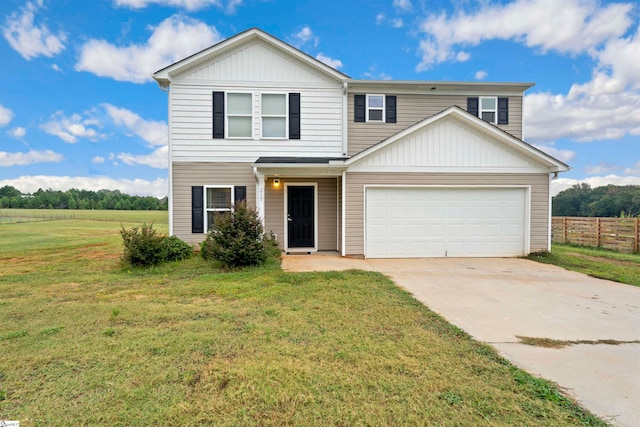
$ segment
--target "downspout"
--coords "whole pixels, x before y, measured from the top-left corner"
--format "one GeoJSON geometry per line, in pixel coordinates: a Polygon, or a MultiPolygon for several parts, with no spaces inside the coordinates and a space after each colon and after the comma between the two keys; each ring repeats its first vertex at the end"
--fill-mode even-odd
{"type": "Polygon", "coordinates": [[[256,182],[256,205],[259,217],[262,223],[263,227],[265,227],[265,212],[264,195],[265,185],[264,175],[258,172],[257,166],[253,166],[253,171],[256,182]]]}
{"type": "Polygon", "coordinates": [[[342,222],[341,233],[342,238],[341,241],[341,255],[346,257],[346,199],[345,194],[346,196],[346,170],[343,170],[342,175],[342,203],[341,207],[342,209],[341,224],[342,222]]]}
{"type": "Polygon", "coordinates": [[[552,202],[551,187],[553,179],[557,178],[558,173],[549,173],[549,189],[548,210],[549,208],[548,217],[548,238],[547,251],[551,252],[551,246],[552,224],[552,202]]]}
{"type": "Polygon", "coordinates": [[[343,156],[348,156],[348,94],[347,96],[348,88],[348,82],[344,80],[342,90],[343,94],[342,105],[342,148],[343,156]]]}

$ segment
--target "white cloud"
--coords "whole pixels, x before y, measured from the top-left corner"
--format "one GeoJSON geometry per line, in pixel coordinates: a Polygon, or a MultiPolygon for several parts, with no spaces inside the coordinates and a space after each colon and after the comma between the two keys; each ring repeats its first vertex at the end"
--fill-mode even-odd
{"type": "Polygon", "coordinates": [[[384,13],[380,13],[376,15],[376,25],[381,25],[385,23],[388,23],[390,27],[395,28],[402,28],[404,24],[403,19],[401,18],[393,18],[387,19],[386,15],[384,13]]]}
{"type": "Polygon", "coordinates": [[[314,47],[317,47],[319,43],[319,37],[315,36],[311,28],[308,25],[303,27],[300,31],[292,35],[289,40],[292,45],[299,49],[305,45],[310,44],[314,47]]]}
{"type": "Polygon", "coordinates": [[[394,18],[389,21],[392,28],[402,28],[404,23],[403,22],[402,18],[394,18]]]}
{"type": "Polygon", "coordinates": [[[220,6],[221,2],[218,0],[114,0],[114,4],[119,7],[126,7],[134,9],[140,9],[145,8],[152,4],[157,4],[157,5],[174,7],[183,8],[190,11],[194,11],[214,5],[215,6],[220,6]]]}
{"type": "Polygon", "coordinates": [[[417,71],[423,71],[439,63],[457,58],[457,46],[475,46],[484,41],[495,39],[516,41],[545,52],[551,50],[563,53],[577,54],[590,50],[606,41],[624,35],[632,22],[629,15],[634,5],[614,3],[600,7],[599,2],[579,0],[517,0],[508,4],[484,3],[479,10],[471,14],[461,11],[450,17],[445,13],[428,15],[420,25],[423,37],[419,44],[419,49],[422,59],[417,67],[417,71]]]}
{"type": "Polygon", "coordinates": [[[630,168],[626,168],[624,172],[628,175],[636,175],[640,176],[640,161],[638,161],[638,162],[634,164],[634,166],[630,168]]]}
{"type": "Polygon", "coordinates": [[[54,63],[54,65],[53,63],[51,67],[54,71],[61,72],[62,72],[62,70],[58,65],[54,63]]]}
{"type": "Polygon", "coordinates": [[[26,134],[26,129],[23,127],[17,127],[8,131],[8,134],[12,136],[17,138],[21,138],[25,136],[26,134]]]}
{"type": "Polygon", "coordinates": [[[603,176],[594,176],[582,179],[560,178],[552,180],[551,187],[551,195],[554,196],[560,192],[571,187],[576,184],[585,183],[589,184],[592,188],[601,186],[612,185],[624,186],[627,185],[640,185],[640,176],[620,176],[613,174],[603,176]]]}
{"type": "Polygon", "coordinates": [[[11,153],[3,151],[0,151],[0,166],[4,167],[17,166],[23,166],[37,163],[54,162],[61,162],[64,158],[61,154],[48,150],[41,151],[35,150],[31,150],[27,152],[17,152],[11,153]]]}
{"type": "Polygon", "coordinates": [[[392,78],[393,77],[389,75],[384,72],[378,72],[377,67],[375,64],[370,66],[368,70],[362,73],[362,78],[364,79],[379,80],[391,80],[392,78]]]}
{"type": "Polygon", "coordinates": [[[208,26],[203,22],[181,15],[174,15],[162,21],[157,27],[150,28],[153,32],[145,44],[134,44],[127,46],[116,46],[104,40],[92,39],[82,45],[80,49],[80,58],[74,69],[78,71],[87,71],[101,77],[108,77],[120,81],[126,81],[136,83],[145,83],[152,80],[151,73],[212,45],[221,39],[219,34],[215,28],[208,26]]]}
{"type": "Polygon", "coordinates": [[[400,11],[405,12],[409,12],[411,11],[413,6],[411,0],[393,0],[392,4],[394,8],[398,9],[400,11]]]}
{"type": "Polygon", "coordinates": [[[96,156],[90,161],[94,164],[103,164],[105,161],[104,157],[98,156],[96,156]]]}
{"type": "Polygon", "coordinates": [[[145,120],[137,114],[127,109],[114,106],[110,104],[102,104],[106,111],[116,125],[123,126],[137,136],[148,142],[150,146],[165,146],[168,142],[168,128],[166,122],[162,121],[145,120]]]}
{"type": "Polygon", "coordinates": [[[325,54],[319,53],[316,55],[316,59],[320,61],[333,68],[338,69],[342,67],[343,63],[338,59],[334,59],[324,55],[325,54]]]}
{"type": "MultiPolygon", "coordinates": [[[[600,162],[596,165],[591,165],[584,167],[587,174],[594,175],[600,175],[622,170],[622,166],[607,162],[600,162]]],[[[638,173],[636,174],[640,175],[640,171],[635,173],[638,173]]]]}
{"type": "Polygon", "coordinates": [[[65,117],[62,111],[58,111],[52,115],[49,121],[40,126],[46,133],[57,136],[65,142],[70,143],[74,143],[78,142],[78,138],[85,138],[95,142],[104,137],[104,136],[91,127],[99,124],[96,120],[90,117],[83,117],[79,114],[74,114],[69,117],[65,117]]]}
{"type": "Polygon", "coordinates": [[[475,73],[475,79],[480,80],[484,80],[488,75],[488,73],[484,70],[480,70],[475,73]]]}
{"type": "Polygon", "coordinates": [[[544,152],[565,163],[568,163],[576,157],[576,152],[571,150],[560,149],[555,147],[553,142],[545,144],[531,144],[535,147],[544,152]]]}
{"type": "Polygon", "coordinates": [[[456,55],[456,60],[459,62],[465,62],[470,59],[470,55],[471,56],[468,52],[463,51],[459,51],[456,55]]]}
{"type": "Polygon", "coordinates": [[[0,127],[6,126],[12,120],[14,115],[12,111],[12,110],[1,105],[0,106],[0,127]]]}
{"type": "Polygon", "coordinates": [[[185,9],[189,11],[197,11],[211,6],[215,6],[219,8],[224,8],[226,12],[231,13],[235,12],[236,7],[242,4],[243,0],[229,0],[225,8],[224,6],[224,2],[217,0],[113,0],[116,7],[127,7],[133,9],[142,9],[154,4],[156,5],[179,8],[185,9]]]}
{"type": "Polygon", "coordinates": [[[131,166],[140,165],[144,165],[155,168],[163,169],[168,167],[168,146],[164,146],[159,148],[147,155],[135,155],[128,153],[122,153],[118,154],[117,158],[126,164],[131,166]]]}
{"type": "Polygon", "coordinates": [[[35,25],[34,22],[36,12],[43,7],[43,2],[40,0],[36,2],[28,2],[21,8],[19,12],[15,12],[8,16],[2,30],[5,38],[13,49],[17,51],[24,59],[29,60],[41,55],[51,57],[61,52],[65,47],[66,35],[62,32],[53,35],[45,24],[35,25]]]}
{"type": "Polygon", "coordinates": [[[24,193],[33,193],[42,188],[64,191],[74,188],[84,190],[88,190],[97,191],[101,189],[114,190],[119,190],[124,193],[132,195],[163,197],[168,194],[168,183],[167,179],[157,178],[155,180],[133,179],[116,179],[106,176],[77,177],[63,176],[53,176],[38,175],[34,176],[23,176],[13,179],[0,180],[0,186],[10,185],[18,189],[24,193]]]}

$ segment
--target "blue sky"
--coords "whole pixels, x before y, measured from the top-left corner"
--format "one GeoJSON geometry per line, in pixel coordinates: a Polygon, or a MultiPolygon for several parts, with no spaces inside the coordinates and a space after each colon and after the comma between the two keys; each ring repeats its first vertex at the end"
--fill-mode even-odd
{"type": "Polygon", "coordinates": [[[416,0],[356,1],[178,0],[1,0],[0,5],[0,159],[0,186],[12,185],[26,193],[48,188],[117,189],[130,194],[164,196],[167,192],[167,97],[150,77],[154,71],[251,27],[258,27],[357,79],[536,82],[525,97],[525,139],[573,167],[553,183],[554,193],[582,181],[594,186],[640,184],[640,3],[587,0],[446,1],[416,0]]]}

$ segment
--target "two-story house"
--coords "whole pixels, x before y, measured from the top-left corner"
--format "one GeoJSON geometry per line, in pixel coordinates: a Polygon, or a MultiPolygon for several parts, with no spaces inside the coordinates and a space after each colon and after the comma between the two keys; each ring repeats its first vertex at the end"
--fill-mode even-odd
{"type": "Polygon", "coordinates": [[[195,244],[203,240],[207,231],[215,228],[216,217],[242,199],[257,208],[267,231],[274,231],[284,252],[331,250],[347,255],[371,257],[418,257],[517,256],[550,248],[550,181],[553,175],[569,169],[567,165],[523,141],[522,108],[524,91],[533,85],[526,83],[461,83],[429,81],[377,81],[353,79],[259,29],[250,29],[156,72],[153,76],[162,88],[169,88],[169,201],[170,233],[195,244]]]}

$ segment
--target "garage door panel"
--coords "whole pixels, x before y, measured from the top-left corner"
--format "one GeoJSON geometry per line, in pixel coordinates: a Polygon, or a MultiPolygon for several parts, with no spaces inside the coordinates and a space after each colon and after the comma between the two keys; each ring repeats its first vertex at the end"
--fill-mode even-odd
{"type": "Polygon", "coordinates": [[[371,257],[416,257],[515,256],[524,254],[525,210],[525,190],[521,188],[368,188],[366,196],[366,256],[371,257]]]}

